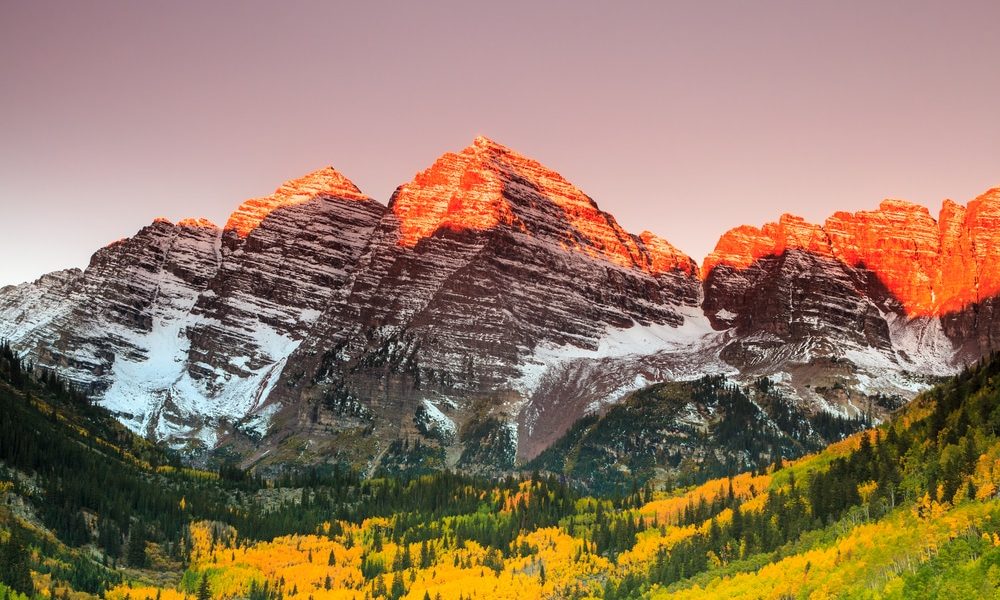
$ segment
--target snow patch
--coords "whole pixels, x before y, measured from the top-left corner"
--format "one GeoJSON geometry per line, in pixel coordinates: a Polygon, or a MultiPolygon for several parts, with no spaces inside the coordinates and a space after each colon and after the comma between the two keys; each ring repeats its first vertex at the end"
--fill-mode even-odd
{"type": "Polygon", "coordinates": [[[215,366],[207,379],[195,379],[187,369],[190,346],[186,328],[209,321],[189,316],[198,294],[170,273],[160,273],[158,283],[161,302],[156,305],[152,329],[148,332],[123,331],[119,334],[126,345],[138,349],[136,354],[116,356],[113,367],[113,382],[100,400],[101,405],[116,413],[133,416],[122,421],[141,434],[151,434],[158,439],[196,438],[208,447],[215,446],[217,434],[209,423],[227,420],[236,421],[248,415],[254,415],[250,427],[259,432],[265,432],[272,412],[260,410],[276,384],[289,356],[301,343],[258,322],[251,334],[256,356],[235,356],[229,364],[245,377],[215,366]],[[253,362],[265,364],[253,370],[248,367],[253,362]]]}
{"type": "Polygon", "coordinates": [[[959,367],[956,363],[958,349],[945,333],[939,317],[924,317],[908,318],[896,314],[886,315],[892,345],[904,363],[913,370],[932,375],[949,375],[955,373],[959,367]]]}
{"type": "Polygon", "coordinates": [[[433,429],[437,429],[442,432],[450,436],[457,435],[457,427],[453,420],[444,414],[440,409],[427,399],[423,399],[423,403],[427,417],[430,421],[433,429]]]}
{"type": "MultiPolygon", "coordinates": [[[[574,360],[585,359],[618,359],[680,352],[693,353],[716,342],[722,333],[713,329],[709,320],[699,307],[683,306],[677,310],[685,319],[679,327],[666,324],[633,325],[627,328],[607,327],[595,350],[571,345],[554,345],[540,344],[521,367],[522,376],[514,382],[514,388],[528,397],[536,390],[547,372],[557,366],[574,360]]],[[[640,386],[649,383],[637,376],[634,385],[640,386]]],[[[628,386],[630,391],[639,387],[628,386]]]]}

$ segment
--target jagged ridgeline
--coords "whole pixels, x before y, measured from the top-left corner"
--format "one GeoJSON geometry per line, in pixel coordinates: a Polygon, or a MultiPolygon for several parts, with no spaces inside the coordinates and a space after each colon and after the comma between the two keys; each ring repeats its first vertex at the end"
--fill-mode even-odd
{"type": "MultiPolygon", "coordinates": [[[[243,466],[349,462],[365,472],[454,468],[485,474],[499,474],[538,458],[582,417],[599,413],[651,384],[721,375],[745,389],[767,376],[797,418],[806,418],[818,436],[780,440],[790,432],[759,431],[771,446],[809,450],[834,437],[841,424],[824,416],[885,418],[903,402],[1000,345],[1000,187],[962,205],[947,200],[936,215],[918,204],[887,200],[873,210],[833,214],[820,225],[789,215],[761,227],[741,226],[723,234],[703,265],[651,232],[629,233],[589,195],[553,169],[483,136],[461,151],[445,153],[380,204],[331,167],[323,168],[239,205],[221,228],[203,219],[156,220],[136,234],[97,250],[85,270],[69,269],[0,290],[0,335],[37,364],[58,371],[135,431],[193,455],[212,452],[239,457],[243,466]]],[[[736,460],[721,456],[704,473],[761,464],[760,450],[752,447],[736,460]]],[[[782,426],[771,413],[755,423],[782,426]]]]}
{"type": "MultiPolygon", "coordinates": [[[[28,368],[5,346],[0,351],[0,459],[3,463],[0,510],[0,592],[43,597],[101,593],[110,600],[248,597],[256,599],[389,598],[757,598],[764,589],[778,597],[993,597],[1000,589],[1000,360],[994,355],[923,394],[890,421],[797,460],[776,459],[769,467],[667,491],[647,486],[615,499],[586,497],[555,479],[540,476],[490,480],[444,473],[408,478],[362,479],[349,471],[305,472],[266,482],[230,466],[213,472],[179,468],[169,453],[134,436],[54,376],[28,368]]],[[[689,384],[707,404],[738,412],[744,395],[769,394],[766,384],[749,391],[711,379],[689,384]]],[[[645,399],[670,400],[670,389],[652,388],[645,399]]]]}

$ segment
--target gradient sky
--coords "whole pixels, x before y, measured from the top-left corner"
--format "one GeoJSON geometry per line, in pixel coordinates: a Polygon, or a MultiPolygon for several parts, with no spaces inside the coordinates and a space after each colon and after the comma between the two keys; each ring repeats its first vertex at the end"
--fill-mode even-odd
{"type": "Polygon", "coordinates": [[[901,197],[937,208],[946,196],[964,203],[1000,181],[1000,2],[533,2],[144,2],[1,0],[0,10],[0,285],[19,282],[58,268],[85,265],[94,249],[133,233],[156,217],[205,216],[220,224],[244,198],[268,194],[282,182],[329,163],[381,202],[444,151],[461,149],[482,133],[543,162],[577,184],[631,231],[654,230],[700,261],[724,230],[742,223],[759,224],[790,211],[820,221],[833,211],[874,208],[883,197],[901,197]]]}

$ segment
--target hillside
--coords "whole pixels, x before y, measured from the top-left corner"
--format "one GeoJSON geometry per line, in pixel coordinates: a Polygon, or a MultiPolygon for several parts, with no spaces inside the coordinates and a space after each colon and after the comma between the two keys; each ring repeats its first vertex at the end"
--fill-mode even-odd
{"type": "MultiPolygon", "coordinates": [[[[169,468],[169,455],[127,435],[109,447],[98,433],[101,421],[108,423],[107,438],[124,431],[84,404],[72,409],[67,391],[45,392],[42,380],[26,377],[6,352],[3,413],[22,424],[17,435],[2,427],[4,460],[3,557],[26,556],[38,594],[105,591],[109,599],[249,596],[256,599],[391,598],[517,598],[759,597],[764,589],[774,596],[976,597],[996,593],[1000,556],[1000,356],[987,360],[923,394],[890,422],[798,460],[671,491],[642,488],[619,498],[588,498],[547,477],[487,481],[443,473],[412,478],[360,480],[344,472],[335,477],[313,473],[268,483],[228,469],[227,476],[169,468]],[[64,465],[69,465],[84,477],[69,477],[64,465]],[[142,552],[135,550],[134,534],[143,539],[142,552]],[[15,452],[37,444],[38,452],[15,452]],[[28,554],[8,550],[28,545],[28,554]],[[118,542],[121,559],[110,551],[118,542]]],[[[17,586],[12,570],[4,570],[4,584],[17,586]]]]}
{"type": "Polygon", "coordinates": [[[762,378],[748,386],[741,386],[721,376],[707,376],[694,381],[660,383],[633,393],[601,414],[582,418],[560,439],[526,466],[561,475],[589,490],[606,495],[648,485],[672,487],[700,483],[708,479],[742,472],[763,470],[780,458],[792,459],[820,450],[829,444],[870,426],[869,411],[855,418],[847,418],[823,411],[811,414],[804,412],[769,379],[762,378]]]}

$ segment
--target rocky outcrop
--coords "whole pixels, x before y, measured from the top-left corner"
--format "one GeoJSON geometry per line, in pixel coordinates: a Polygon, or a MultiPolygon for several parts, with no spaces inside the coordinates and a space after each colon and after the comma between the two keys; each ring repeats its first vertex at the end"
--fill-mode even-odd
{"type": "Polygon", "coordinates": [[[719,265],[742,271],[760,259],[778,256],[789,250],[803,251],[815,256],[835,259],[846,267],[872,273],[890,296],[879,300],[893,301],[889,308],[908,317],[942,316],[1000,295],[1000,188],[995,188],[970,202],[967,208],[946,200],[936,221],[925,207],[898,200],[884,200],[876,211],[836,212],[822,226],[806,223],[799,217],[784,215],[778,223],[767,224],[763,228],[739,227],[724,234],[713,251],[704,261],[703,272],[708,278],[719,265]]]}
{"type": "Polygon", "coordinates": [[[883,414],[927,384],[929,375],[948,372],[994,348],[1000,339],[996,302],[1000,289],[1000,190],[991,190],[965,207],[947,201],[936,220],[922,207],[891,199],[872,212],[836,213],[820,226],[789,215],[760,228],[745,226],[726,233],[702,267],[654,233],[630,234],[581,190],[546,166],[486,138],[477,138],[469,148],[444,155],[394,193],[387,206],[376,203],[331,167],[282,184],[273,194],[243,202],[221,229],[204,220],[158,221],[96,253],[87,269],[56,272],[32,283],[0,289],[0,334],[42,366],[56,368],[91,391],[133,428],[177,444],[224,445],[253,461],[348,459],[371,464],[400,453],[390,443],[417,436],[441,453],[436,464],[503,468],[538,455],[583,415],[596,413],[648,384],[724,374],[737,383],[757,385],[766,376],[805,416],[822,409],[850,416],[883,414]]]}
{"type": "Polygon", "coordinates": [[[1000,190],[994,189],[974,200],[966,208],[946,200],[936,221],[924,207],[897,200],[885,200],[877,210],[834,214],[821,226],[788,214],[761,228],[743,226],[725,233],[704,263],[705,312],[717,328],[731,327],[736,334],[721,352],[722,359],[744,372],[770,374],[779,371],[801,375],[796,385],[804,392],[817,369],[803,367],[825,361],[847,361],[853,368],[846,381],[865,391],[904,394],[920,377],[886,377],[886,373],[945,374],[997,347],[996,326],[993,311],[998,266],[1000,190]]]}
{"type": "MultiPolygon", "coordinates": [[[[696,310],[700,295],[695,262],[652,234],[630,235],[581,191],[554,172],[488,139],[480,138],[462,152],[446,155],[396,191],[354,276],[349,294],[332,304],[295,355],[278,392],[287,407],[297,407],[296,427],[304,427],[310,440],[322,439],[331,429],[339,433],[341,404],[360,402],[378,417],[376,427],[388,438],[418,434],[414,414],[428,403],[461,428],[484,415],[499,416],[502,423],[515,423],[527,403],[545,401],[534,396],[530,359],[540,346],[564,346],[596,350],[609,328],[628,328],[637,323],[675,329],[686,321],[683,309],[696,310]]],[[[568,420],[580,415],[583,407],[575,407],[568,420]]],[[[357,426],[353,412],[346,425],[357,426]]]]}

